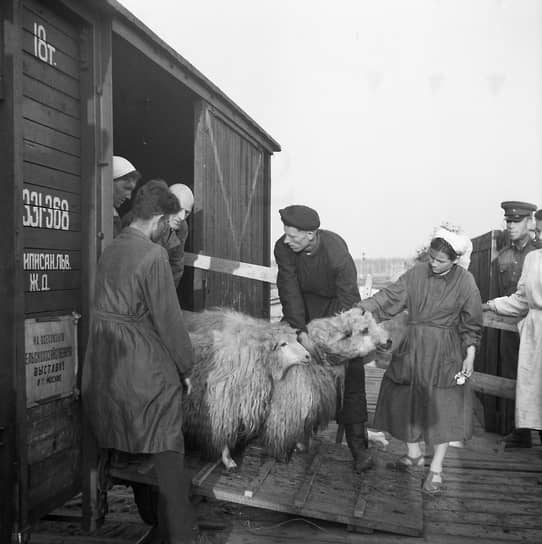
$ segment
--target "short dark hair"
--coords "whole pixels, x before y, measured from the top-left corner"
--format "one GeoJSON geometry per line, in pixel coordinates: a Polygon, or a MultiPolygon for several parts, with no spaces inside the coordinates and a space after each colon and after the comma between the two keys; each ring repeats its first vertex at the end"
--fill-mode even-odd
{"type": "Polygon", "coordinates": [[[542,209],[539,209],[535,212],[534,217],[537,220],[542,220],[542,209]]]}
{"type": "Polygon", "coordinates": [[[457,253],[452,247],[444,238],[436,237],[431,240],[430,247],[432,249],[435,251],[439,251],[445,253],[453,262],[457,259],[459,255],[457,253]]]}
{"type": "Polygon", "coordinates": [[[167,214],[165,215],[175,214],[179,212],[181,208],[178,200],[175,196],[169,189],[167,184],[164,180],[158,179],[153,179],[141,186],[137,192],[131,212],[134,219],[139,219],[150,220],[154,215],[167,214]]]}

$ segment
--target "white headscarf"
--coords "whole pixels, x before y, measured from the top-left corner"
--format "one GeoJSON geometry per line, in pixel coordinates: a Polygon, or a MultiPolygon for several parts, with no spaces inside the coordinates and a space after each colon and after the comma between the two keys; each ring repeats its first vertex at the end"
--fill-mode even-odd
{"type": "Polygon", "coordinates": [[[458,259],[457,264],[463,268],[468,269],[473,248],[470,238],[463,233],[460,227],[444,222],[434,230],[433,238],[441,238],[448,242],[452,248],[458,255],[458,259]]]}

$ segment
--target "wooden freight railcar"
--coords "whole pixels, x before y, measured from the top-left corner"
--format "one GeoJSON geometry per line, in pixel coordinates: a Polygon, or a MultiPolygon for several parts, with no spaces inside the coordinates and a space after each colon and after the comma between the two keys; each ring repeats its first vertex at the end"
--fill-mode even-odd
{"type": "MultiPolygon", "coordinates": [[[[77,387],[89,322],[89,310],[97,257],[112,238],[112,153],[128,157],[147,178],[164,177],[169,183],[182,182],[192,186],[197,197],[187,249],[211,257],[268,266],[270,257],[270,157],[280,146],[219,89],[114,0],[4,0],[0,7],[0,171],[4,206],[0,216],[2,259],[0,270],[1,331],[0,364],[0,541],[7,541],[13,529],[22,538],[35,521],[81,489],[81,410],[77,387]]],[[[268,284],[209,271],[188,268],[181,289],[185,307],[195,310],[214,305],[227,305],[260,317],[268,314],[269,290],[268,284]]]]}

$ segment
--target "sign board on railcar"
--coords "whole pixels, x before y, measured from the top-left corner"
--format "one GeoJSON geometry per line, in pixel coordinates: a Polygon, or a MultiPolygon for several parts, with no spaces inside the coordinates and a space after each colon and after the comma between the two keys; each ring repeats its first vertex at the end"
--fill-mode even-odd
{"type": "Polygon", "coordinates": [[[76,314],[39,320],[35,319],[25,319],[25,360],[27,407],[46,401],[71,395],[75,392],[78,366],[77,343],[77,323],[80,317],[76,314]]]}

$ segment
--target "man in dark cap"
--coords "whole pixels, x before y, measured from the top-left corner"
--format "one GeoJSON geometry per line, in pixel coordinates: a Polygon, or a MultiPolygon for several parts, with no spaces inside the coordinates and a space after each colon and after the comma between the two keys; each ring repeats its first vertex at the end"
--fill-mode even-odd
{"type": "MultiPolygon", "coordinates": [[[[320,221],[317,211],[302,205],[291,205],[279,211],[284,227],[284,235],[275,243],[274,254],[278,267],[277,286],[285,320],[298,331],[298,340],[317,360],[322,357],[307,333],[307,324],[315,318],[328,317],[349,309],[360,301],[356,267],[345,242],[337,233],[319,229],[320,221]]],[[[364,357],[348,361],[346,368],[343,404],[338,416],[338,422],[344,425],[347,442],[354,459],[354,469],[359,472],[369,469],[373,462],[368,450],[367,413],[365,389],[364,357]]]]}
{"type": "MultiPolygon", "coordinates": [[[[497,268],[497,296],[508,296],[515,292],[522,270],[525,256],[537,247],[531,237],[530,228],[532,220],[532,214],[537,209],[535,205],[527,202],[513,201],[505,201],[500,204],[503,209],[506,222],[507,244],[500,251],[496,260],[497,268]]],[[[507,331],[500,331],[499,360],[501,377],[516,379],[519,347],[519,336],[517,332],[507,331]]],[[[514,429],[514,415],[515,405],[514,401],[501,399],[502,421],[501,431],[506,434],[503,440],[506,447],[531,447],[531,434],[529,429],[514,429]]]]}

